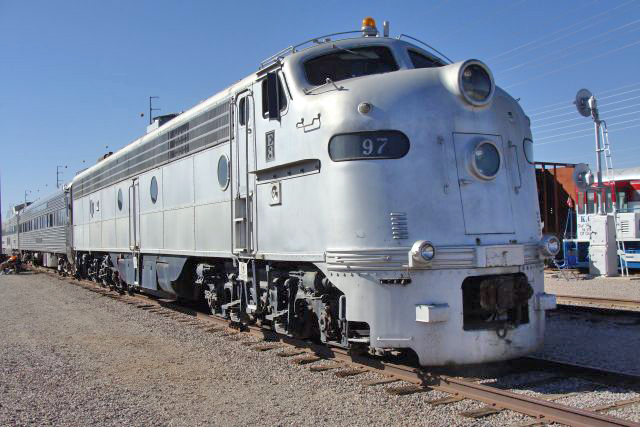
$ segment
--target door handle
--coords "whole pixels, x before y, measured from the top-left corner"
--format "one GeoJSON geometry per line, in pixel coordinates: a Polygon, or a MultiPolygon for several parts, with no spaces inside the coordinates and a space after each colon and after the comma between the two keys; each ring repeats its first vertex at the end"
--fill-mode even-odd
{"type": "Polygon", "coordinates": [[[472,183],[473,181],[465,179],[459,179],[459,185],[462,186],[468,185],[472,183]]]}

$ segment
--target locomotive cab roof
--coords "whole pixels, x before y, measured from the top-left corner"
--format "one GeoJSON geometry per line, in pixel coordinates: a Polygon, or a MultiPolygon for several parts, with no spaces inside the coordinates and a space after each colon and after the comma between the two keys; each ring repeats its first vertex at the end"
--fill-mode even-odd
{"type": "MultiPolygon", "coordinates": [[[[447,65],[444,61],[423,49],[413,44],[399,39],[383,37],[360,37],[324,42],[316,46],[310,47],[292,54],[283,60],[288,65],[287,69],[301,85],[311,87],[325,84],[326,80],[317,78],[325,74],[328,68],[332,67],[349,71],[345,65],[356,60],[367,63],[368,71],[363,71],[361,75],[376,74],[380,72],[390,72],[405,69],[417,68],[409,56],[409,51],[420,56],[433,67],[437,67],[447,65]],[[314,69],[322,69],[321,73],[314,73],[314,69]]],[[[351,77],[331,78],[331,82],[345,80],[351,77]]],[[[356,73],[353,77],[360,77],[356,73]]]]}

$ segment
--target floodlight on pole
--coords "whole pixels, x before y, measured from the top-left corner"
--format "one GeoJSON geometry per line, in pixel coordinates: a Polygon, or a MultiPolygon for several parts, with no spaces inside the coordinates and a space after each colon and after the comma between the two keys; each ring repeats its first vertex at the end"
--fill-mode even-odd
{"type": "Polygon", "coordinates": [[[574,103],[579,114],[585,117],[591,117],[594,123],[596,148],[596,183],[597,193],[596,191],[598,214],[601,215],[606,214],[604,207],[604,198],[602,192],[603,185],[602,180],[602,172],[601,155],[603,150],[601,146],[600,130],[601,122],[597,106],[597,101],[594,95],[587,89],[582,89],[577,92],[574,103]]]}

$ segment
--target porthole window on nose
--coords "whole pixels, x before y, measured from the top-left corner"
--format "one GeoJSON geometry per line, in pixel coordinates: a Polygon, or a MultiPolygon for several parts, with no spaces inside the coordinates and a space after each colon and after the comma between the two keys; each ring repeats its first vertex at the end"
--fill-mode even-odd
{"type": "Polygon", "coordinates": [[[479,178],[487,180],[495,178],[500,168],[501,160],[499,151],[495,144],[489,141],[483,141],[476,145],[471,156],[472,169],[479,178]]]}

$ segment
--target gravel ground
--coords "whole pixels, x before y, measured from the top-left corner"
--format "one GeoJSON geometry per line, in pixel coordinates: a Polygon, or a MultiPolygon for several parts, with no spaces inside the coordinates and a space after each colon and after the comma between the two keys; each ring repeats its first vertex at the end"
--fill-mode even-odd
{"type": "Polygon", "coordinates": [[[577,274],[574,276],[570,273],[566,273],[570,280],[565,279],[563,275],[558,272],[545,271],[545,292],[553,294],[572,296],[600,298],[607,298],[627,300],[640,301],[640,275],[634,275],[627,277],[594,277],[584,274],[577,274]]]}
{"type": "Polygon", "coordinates": [[[618,316],[590,313],[556,311],[547,313],[547,326],[543,348],[535,356],[559,361],[584,365],[636,375],[640,375],[640,321],[637,316],[622,315],[618,316]]]}
{"type": "Polygon", "coordinates": [[[106,298],[45,274],[26,274],[17,276],[0,276],[0,425],[169,425],[366,425],[506,425],[525,422],[529,418],[507,411],[478,420],[461,417],[458,412],[481,407],[481,403],[465,400],[450,405],[433,407],[427,401],[446,395],[433,391],[405,396],[390,395],[384,389],[398,385],[366,387],[361,381],[377,376],[369,373],[349,378],[337,378],[332,370],[313,374],[306,366],[293,365],[289,359],[275,356],[281,349],[258,353],[242,343],[252,339],[245,336],[223,337],[221,333],[208,333],[196,325],[166,317],[106,298]]]}
{"type": "MultiPolygon", "coordinates": [[[[203,324],[174,313],[167,317],[140,309],[85,290],[48,274],[0,275],[0,425],[255,425],[421,425],[498,426],[524,423],[532,419],[507,410],[478,420],[462,417],[458,413],[486,406],[479,402],[464,400],[448,405],[432,407],[428,401],[449,395],[435,391],[403,396],[390,395],[385,389],[404,385],[400,383],[367,387],[362,381],[382,377],[370,372],[347,378],[335,377],[336,369],[310,373],[309,366],[336,366],[334,361],[320,361],[304,366],[293,365],[290,358],[276,357],[285,347],[260,353],[246,344],[259,341],[244,334],[223,337],[226,331],[206,332],[203,324]]],[[[574,315],[567,317],[556,314],[550,318],[546,345],[540,354],[553,356],[557,359],[601,366],[611,363],[614,369],[630,371],[639,370],[632,362],[640,349],[640,328],[616,325],[614,321],[591,322],[574,315]],[[607,350],[619,357],[606,357],[607,350]]],[[[581,395],[565,397],[557,402],[586,407],[639,396],[634,393],[573,379],[545,381],[549,372],[533,372],[501,378],[498,385],[508,389],[534,381],[536,386],[518,388],[519,392],[537,397],[547,394],[580,391],[581,395]]],[[[640,419],[640,404],[607,413],[635,420],[640,419]]]]}

